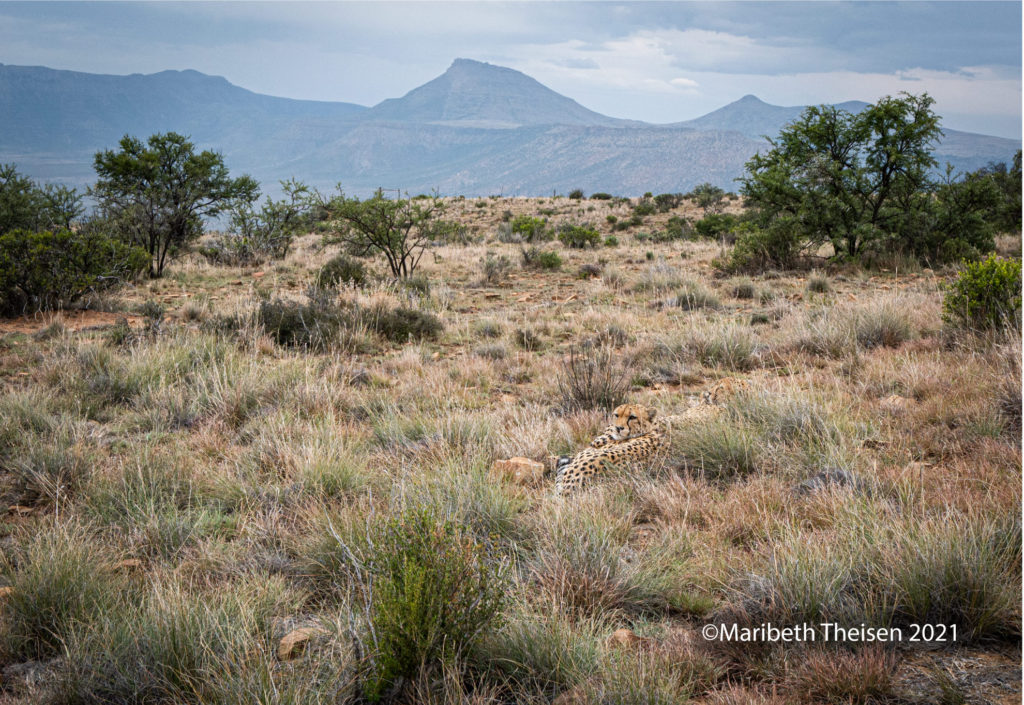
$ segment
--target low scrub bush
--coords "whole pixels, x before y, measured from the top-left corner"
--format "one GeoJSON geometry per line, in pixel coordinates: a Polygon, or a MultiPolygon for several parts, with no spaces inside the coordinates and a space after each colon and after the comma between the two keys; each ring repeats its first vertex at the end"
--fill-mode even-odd
{"type": "Polygon", "coordinates": [[[573,346],[562,365],[557,382],[562,408],[568,411],[579,409],[613,409],[624,401],[630,385],[630,377],[628,367],[616,357],[611,347],[585,348],[573,346]]]}
{"type": "Polygon", "coordinates": [[[502,283],[507,279],[513,268],[512,262],[507,255],[498,255],[488,252],[485,257],[480,260],[480,264],[482,273],[482,283],[486,285],[496,286],[502,283]]]}
{"type": "Polygon", "coordinates": [[[367,543],[373,550],[365,551],[358,548],[348,551],[355,580],[361,584],[368,629],[361,643],[367,659],[363,692],[370,701],[379,701],[400,677],[413,677],[420,669],[451,662],[475,644],[483,634],[495,627],[504,599],[504,567],[491,560],[485,547],[463,531],[457,523],[442,519],[429,508],[412,508],[371,528],[367,543]]]}
{"type": "Polygon", "coordinates": [[[734,215],[725,213],[709,213],[695,223],[693,227],[697,235],[701,237],[716,239],[729,234],[733,232],[740,222],[738,217],[734,215]]]}
{"type": "Polygon", "coordinates": [[[563,261],[560,255],[556,252],[552,250],[542,250],[537,247],[531,247],[529,248],[524,248],[521,253],[524,267],[533,269],[556,270],[562,266],[563,261]]]}
{"type": "Polygon", "coordinates": [[[992,255],[987,260],[965,264],[957,277],[950,286],[944,300],[944,319],[953,326],[975,330],[990,330],[1008,326],[1020,329],[1022,299],[1021,294],[1022,279],[1020,259],[1005,259],[992,255]]]}
{"type": "Polygon", "coordinates": [[[511,234],[518,236],[519,241],[523,241],[528,243],[532,243],[551,239],[551,233],[547,226],[546,220],[534,217],[522,215],[516,217],[511,221],[510,226],[511,234]]]}
{"type": "Polygon", "coordinates": [[[558,238],[563,244],[569,247],[580,249],[588,247],[597,247],[601,242],[601,238],[598,231],[587,225],[575,225],[566,223],[559,227],[558,238]]]}
{"type": "Polygon", "coordinates": [[[715,260],[715,266],[726,272],[755,274],[774,269],[790,269],[795,266],[803,244],[793,228],[783,221],[778,221],[767,228],[761,229],[749,223],[742,224],[737,227],[735,245],[728,258],[722,261],[715,260]]]}
{"type": "Polygon", "coordinates": [[[315,279],[315,285],[319,288],[329,289],[338,287],[340,285],[353,285],[361,287],[368,283],[368,275],[363,263],[345,254],[339,254],[331,259],[320,268],[315,279]]]}
{"type": "Polygon", "coordinates": [[[149,265],[149,256],[142,248],[132,247],[92,229],[85,229],[79,233],[66,230],[35,232],[15,229],[0,236],[0,315],[12,315],[64,307],[88,293],[112,288],[140,275],[149,265]]]}

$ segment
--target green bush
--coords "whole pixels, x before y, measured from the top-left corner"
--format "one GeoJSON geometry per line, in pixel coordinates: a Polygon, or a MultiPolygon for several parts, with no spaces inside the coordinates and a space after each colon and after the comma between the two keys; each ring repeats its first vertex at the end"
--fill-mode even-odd
{"type": "Polygon", "coordinates": [[[58,308],[68,305],[88,292],[112,288],[140,274],[149,264],[149,257],[145,250],[133,247],[92,230],[77,233],[67,230],[36,232],[13,230],[0,236],[0,313],[9,315],[58,308]]]}
{"type": "Polygon", "coordinates": [[[434,314],[416,309],[401,307],[390,309],[379,307],[369,311],[369,315],[364,317],[370,328],[391,342],[404,343],[412,339],[435,339],[443,329],[443,324],[434,314]]]}
{"type": "Polygon", "coordinates": [[[511,222],[511,232],[517,235],[524,241],[528,243],[550,239],[550,234],[547,228],[546,221],[540,218],[532,217],[523,215],[515,217],[511,222]]]}
{"type": "Polygon", "coordinates": [[[789,229],[786,223],[779,220],[763,230],[751,224],[744,224],[738,228],[736,243],[728,259],[724,261],[716,261],[715,265],[726,272],[735,273],[759,273],[771,269],[787,269],[793,266],[801,249],[801,244],[794,230],[789,229]]]}
{"type": "Polygon", "coordinates": [[[608,193],[604,192],[598,192],[591,195],[590,198],[592,200],[612,200],[612,195],[608,193]]]}
{"type": "Polygon", "coordinates": [[[336,339],[342,328],[350,322],[346,311],[337,306],[318,301],[305,303],[281,300],[268,300],[260,303],[256,313],[256,320],[279,345],[317,350],[327,349],[336,339]]]}
{"type": "Polygon", "coordinates": [[[582,200],[584,197],[584,192],[580,189],[574,189],[568,194],[568,198],[572,200],[582,200]]]}
{"type": "Polygon", "coordinates": [[[399,677],[414,676],[421,667],[450,662],[476,642],[481,635],[497,624],[497,615],[504,602],[504,567],[488,560],[487,550],[453,521],[440,519],[431,509],[420,508],[391,519],[371,530],[373,551],[364,560],[360,576],[370,589],[367,608],[371,650],[363,693],[372,701],[379,701],[399,677]]]}
{"type": "Polygon", "coordinates": [[[944,319],[952,325],[977,330],[995,329],[1005,326],[1020,326],[1022,281],[1020,260],[1005,259],[992,255],[982,262],[966,263],[944,298],[944,319]]]}
{"type": "Polygon", "coordinates": [[[600,244],[601,240],[600,234],[588,225],[579,226],[581,225],[564,224],[559,227],[558,239],[564,244],[572,248],[584,248],[588,246],[595,247],[600,244]]]}
{"type": "Polygon", "coordinates": [[[317,288],[334,288],[341,284],[353,284],[360,287],[366,285],[368,278],[364,264],[344,254],[339,254],[323,265],[318,272],[315,281],[317,288]]]}
{"type": "Polygon", "coordinates": [[[719,213],[710,213],[695,223],[694,229],[699,236],[709,238],[716,238],[731,233],[739,223],[739,218],[733,214],[719,213]]]}
{"type": "Polygon", "coordinates": [[[633,212],[635,216],[646,216],[655,214],[658,210],[658,209],[655,203],[652,199],[645,197],[633,206],[633,212]]]}
{"type": "Polygon", "coordinates": [[[539,269],[556,270],[560,268],[563,263],[562,259],[557,252],[549,250],[542,250],[537,247],[531,247],[522,251],[523,266],[528,268],[539,269]]]}

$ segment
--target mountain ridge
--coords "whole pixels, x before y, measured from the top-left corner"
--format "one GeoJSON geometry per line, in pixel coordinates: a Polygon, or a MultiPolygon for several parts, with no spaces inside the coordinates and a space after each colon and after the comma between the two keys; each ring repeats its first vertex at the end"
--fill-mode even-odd
{"type": "MultiPolygon", "coordinates": [[[[419,192],[435,189],[454,195],[486,195],[500,191],[511,195],[540,195],[579,188],[637,195],[646,191],[681,192],[705,181],[733,190],[747,160],[766,145],[761,135],[773,135],[804,108],[772,105],[751,94],[696,119],[662,125],[612,118],[588,109],[517,70],[467,59],[456,59],[442,75],[400,96],[371,106],[325,101],[305,101],[263,95],[191,69],[122,76],[0,64],[0,162],[16,162],[21,172],[37,179],[83,185],[93,181],[92,162],[97,150],[113,148],[125,133],[143,137],[172,130],[190,136],[199,147],[221,150],[231,172],[247,172],[268,185],[291,176],[328,189],[340,181],[350,193],[367,193],[381,185],[419,192]]],[[[1009,161],[1020,142],[949,130],[935,155],[941,165],[950,160],[958,170],[974,169],[993,161],[1009,161]]],[[[839,105],[859,109],[867,103],[853,101],[839,105]]]]}

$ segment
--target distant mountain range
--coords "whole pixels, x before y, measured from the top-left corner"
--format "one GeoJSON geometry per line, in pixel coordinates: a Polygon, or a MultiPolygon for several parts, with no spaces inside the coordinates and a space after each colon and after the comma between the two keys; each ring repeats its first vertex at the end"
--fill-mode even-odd
{"type": "MultiPolygon", "coordinates": [[[[436,189],[443,194],[484,195],[541,195],[578,189],[628,195],[685,191],[705,181],[732,190],[745,162],[804,109],[770,105],[750,95],[702,117],[665,126],[617,119],[591,111],[516,70],[458,58],[444,74],[404,95],[369,108],[349,103],[292,100],[253,93],[219,78],[194,71],[166,71],[149,75],[113,76],[0,64],[0,162],[16,162],[21,172],[38,179],[80,185],[93,182],[92,159],[97,150],[114,147],[125,133],[144,138],[156,132],[176,131],[190,136],[199,147],[220,150],[233,174],[249,173],[266,184],[293,176],[323,189],[340,182],[349,193],[364,194],[379,186],[418,193],[436,189]]],[[[976,169],[992,161],[1009,161],[1021,142],[948,129],[934,156],[960,170],[976,169]]],[[[868,104],[852,101],[839,106],[855,112],[868,104]]]]}

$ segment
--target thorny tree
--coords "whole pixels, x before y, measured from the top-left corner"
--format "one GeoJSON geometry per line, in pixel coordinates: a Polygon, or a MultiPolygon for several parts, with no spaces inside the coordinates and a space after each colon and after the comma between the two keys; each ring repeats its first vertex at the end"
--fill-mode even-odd
{"type": "Polygon", "coordinates": [[[348,198],[342,193],[322,203],[333,239],[343,243],[350,252],[357,256],[368,256],[378,252],[385,257],[393,278],[406,278],[412,275],[428,244],[445,236],[451,225],[442,219],[444,204],[437,196],[410,198],[386,198],[383,189],[378,189],[370,199],[348,198]]]}

